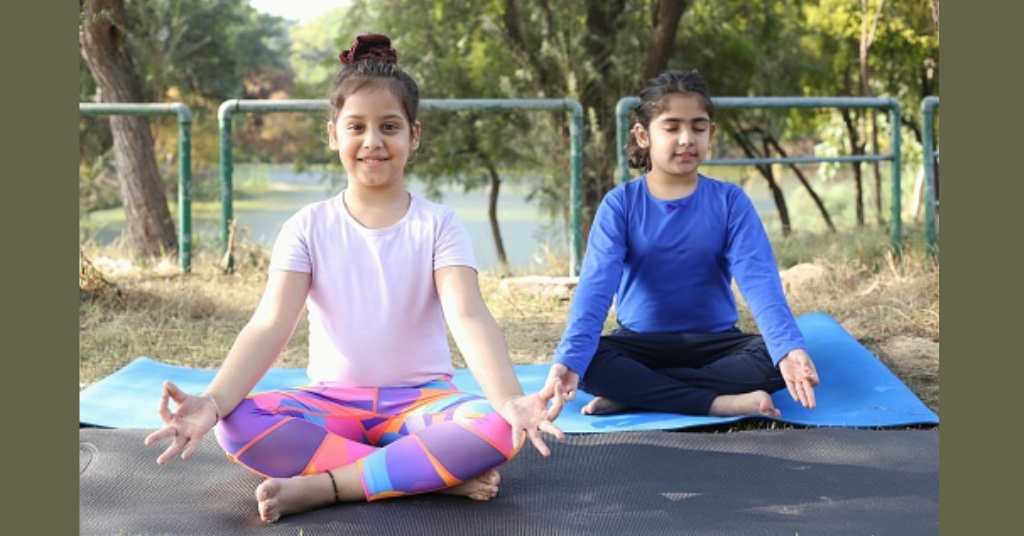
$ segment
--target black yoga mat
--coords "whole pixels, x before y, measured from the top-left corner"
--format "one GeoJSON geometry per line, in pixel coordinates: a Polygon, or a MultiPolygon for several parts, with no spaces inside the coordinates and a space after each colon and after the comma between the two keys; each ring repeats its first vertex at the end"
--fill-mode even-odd
{"type": "Polygon", "coordinates": [[[487,503],[432,494],[373,502],[345,504],[283,518],[273,525],[259,521],[253,491],[262,479],[227,460],[210,436],[193,459],[157,467],[158,447],[144,448],[142,442],[148,430],[80,429],[80,534],[85,535],[325,535],[619,535],[922,535],[939,534],[939,432],[935,430],[792,429],[713,433],[683,432],[630,432],[569,436],[562,442],[551,439],[552,457],[544,459],[529,446],[501,470],[501,495],[487,503]]]}

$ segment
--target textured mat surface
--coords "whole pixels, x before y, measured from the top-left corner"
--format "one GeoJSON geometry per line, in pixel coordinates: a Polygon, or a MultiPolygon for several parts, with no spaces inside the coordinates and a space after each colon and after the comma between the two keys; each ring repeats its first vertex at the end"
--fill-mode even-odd
{"type": "MultiPolygon", "coordinates": [[[[939,423],[938,417],[904,384],[873,355],[828,315],[816,313],[802,316],[798,320],[823,383],[816,392],[818,409],[806,410],[791,399],[785,389],[772,397],[782,412],[781,421],[808,426],[851,427],[884,427],[939,423]]],[[[212,381],[215,371],[171,366],[146,358],[140,358],[80,393],[80,422],[86,425],[117,428],[156,428],[162,426],[156,411],[162,382],[170,379],[187,392],[201,392],[212,381]]],[[[719,424],[743,419],[640,412],[597,417],[581,415],[578,410],[592,398],[584,392],[564,410],[557,424],[567,433],[585,433],[642,430],[667,430],[719,424]]],[[[271,369],[257,386],[256,391],[308,384],[304,369],[271,369]]],[[[519,365],[515,371],[527,392],[541,389],[548,370],[548,365],[519,365]]],[[[479,387],[467,369],[457,370],[454,380],[461,390],[480,393],[479,387]]]]}
{"type": "Polygon", "coordinates": [[[143,448],[144,430],[80,429],[80,535],[305,535],[429,535],[448,536],[492,534],[562,536],[640,535],[911,535],[926,536],[939,533],[939,432],[935,430],[863,430],[820,428],[814,429],[760,430],[721,434],[682,432],[635,432],[577,435],[552,444],[553,456],[544,459],[529,447],[502,469],[501,495],[488,503],[432,494],[367,503],[344,504],[284,518],[275,525],[259,522],[253,492],[261,479],[227,460],[210,435],[194,459],[156,467],[157,447],[143,448]]]}

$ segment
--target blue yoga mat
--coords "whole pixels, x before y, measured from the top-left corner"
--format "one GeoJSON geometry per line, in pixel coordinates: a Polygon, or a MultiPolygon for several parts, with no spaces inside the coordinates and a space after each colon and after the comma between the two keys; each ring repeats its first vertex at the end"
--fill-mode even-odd
{"type": "MultiPolygon", "coordinates": [[[[797,319],[822,382],[815,392],[818,408],[806,410],[793,400],[785,389],[774,394],[773,399],[783,416],[778,421],[809,426],[834,427],[888,427],[939,423],[939,418],[910,389],[828,315],[814,312],[797,319]]],[[[158,428],[163,424],[156,413],[163,380],[171,380],[186,392],[201,393],[212,380],[216,371],[173,366],[142,357],[80,393],[80,421],[82,425],[115,428],[158,428]]],[[[605,416],[583,416],[579,411],[592,397],[581,391],[576,400],[566,406],[556,424],[566,433],[593,433],[638,430],[670,430],[732,422],[747,418],[768,419],[762,416],[728,417],[691,416],[651,412],[630,412],[605,416]]],[[[256,386],[257,391],[303,385],[309,382],[304,369],[274,368],[256,386]]],[[[516,365],[515,371],[525,390],[531,392],[541,389],[548,370],[546,365],[516,365]]],[[[478,385],[467,369],[456,370],[454,381],[462,391],[481,393],[478,385]]]]}

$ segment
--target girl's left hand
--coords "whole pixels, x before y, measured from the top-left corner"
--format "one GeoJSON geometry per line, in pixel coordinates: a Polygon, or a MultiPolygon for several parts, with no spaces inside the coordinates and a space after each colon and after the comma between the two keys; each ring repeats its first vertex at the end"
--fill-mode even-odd
{"type": "Polygon", "coordinates": [[[807,352],[802,349],[794,349],[785,357],[780,360],[778,367],[792,398],[806,408],[813,409],[816,405],[814,389],[819,383],[819,378],[813,362],[807,352]]]}
{"type": "Polygon", "coordinates": [[[538,392],[533,394],[520,396],[506,400],[500,410],[500,414],[512,426],[512,444],[516,449],[520,448],[525,441],[521,435],[524,430],[536,449],[545,457],[550,455],[550,451],[538,432],[543,431],[556,437],[560,440],[564,438],[563,432],[551,422],[547,407],[547,401],[538,392]]]}

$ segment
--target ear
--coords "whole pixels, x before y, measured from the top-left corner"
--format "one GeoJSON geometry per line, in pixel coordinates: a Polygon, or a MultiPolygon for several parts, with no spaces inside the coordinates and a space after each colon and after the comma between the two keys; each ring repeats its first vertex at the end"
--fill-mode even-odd
{"type": "Polygon", "coordinates": [[[636,140],[639,147],[645,149],[649,149],[650,145],[650,141],[649,136],[646,130],[641,124],[637,123],[633,127],[633,132],[636,140]]]}
{"type": "Polygon", "coordinates": [[[715,134],[716,130],[716,124],[712,121],[711,124],[709,131],[709,140],[713,138],[715,134]]]}
{"type": "Polygon", "coordinates": [[[411,130],[411,150],[415,151],[419,148],[421,131],[421,124],[417,121],[412,125],[411,130]]]}
{"type": "Polygon", "coordinates": [[[333,150],[338,150],[339,147],[338,144],[336,128],[333,122],[329,122],[327,126],[328,130],[329,140],[329,147],[333,150]]]}

